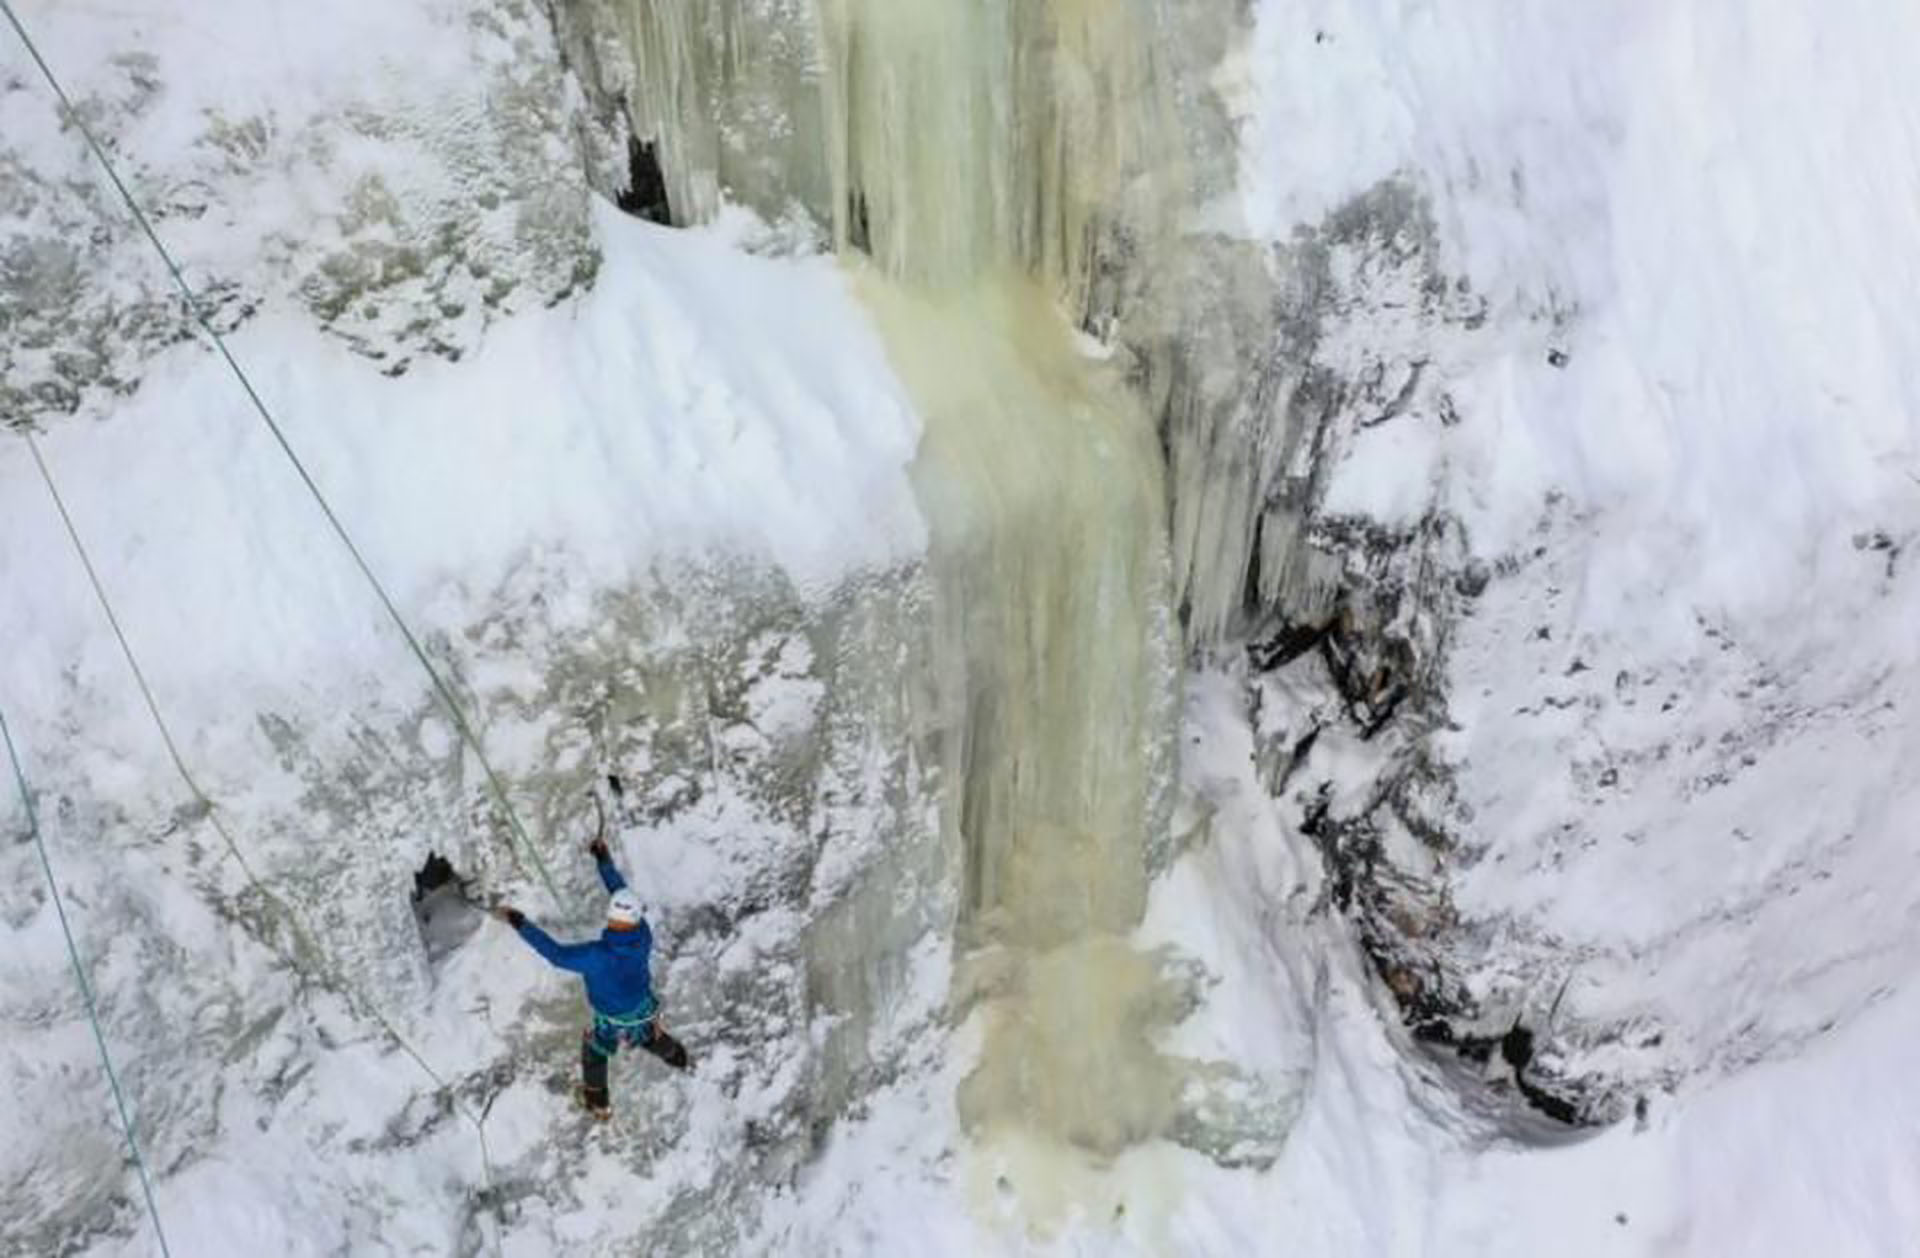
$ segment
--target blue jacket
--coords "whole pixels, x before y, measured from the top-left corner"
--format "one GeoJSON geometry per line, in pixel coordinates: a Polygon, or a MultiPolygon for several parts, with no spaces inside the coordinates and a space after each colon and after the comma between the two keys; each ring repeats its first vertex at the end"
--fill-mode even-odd
{"type": "MultiPolygon", "coordinates": [[[[590,1004],[596,1012],[614,1017],[630,1017],[650,1012],[654,1002],[650,976],[651,929],[644,920],[631,930],[605,929],[597,940],[561,945],[529,920],[523,920],[517,931],[532,948],[555,967],[582,975],[590,1004]]],[[[598,871],[610,895],[627,884],[610,860],[598,861],[598,871]]]]}

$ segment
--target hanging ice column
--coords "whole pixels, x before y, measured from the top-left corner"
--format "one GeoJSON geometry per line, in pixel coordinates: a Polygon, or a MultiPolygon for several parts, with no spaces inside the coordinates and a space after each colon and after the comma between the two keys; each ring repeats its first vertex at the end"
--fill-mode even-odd
{"type": "Polygon", "coordinates": [[[1167,766],[1168,627],[1160,456],[1148,416],[1119,379],[1076,347],[1064,316],[1082,316],[1109,250],[1155,227],[1149,157],[1158,145],[1150,41],[1125,4],[908,4],[836,0],[823,11],[833,203],[838,239],[865,248],[894,284],[869,284],[869,301],[927,426],[915,474],[931,524],[954,732],[948,818],[964,856],[963,936],[988,1020],[981,1065],[961,1090],[962,1118],[983,1134],[1014,1127],[1106,1153],[1161,1132],[1173,1113],[1175,1077],[1147,1040],[1154,973],[1123,941],[1144,908],[1146,843],[1155,819],[1155,775],[1167,766]]]}
{"type": "Polygon", "coordinates": [[[872,285],[868,295],[900,371],[928,425],[914,474],[931,524],[951,775],[945,818],[963,854],[963,942],[972,946],[969,981],[987,1000],[988,1033],[980,1067],[961,1092],[962,1116],[978,1130],[1013,1123],[1104,1152],[1157,1133],[1171,1113],[1174,1080],[1145,1040],[1153,973],[1122,942],[1145,906],[1145,845],[1154,820],[1155,774],[1165,768],[1168,665],[1158,450],[1143,416],[1119,383],[1080,357],[1054,306],[1036,285],[1003,280],[933,297],[904,286],[872,285]]]}
{"type": "Polygon", "coordinates": [[[945,824],[963,868],[961,939],[989,1028],[981,1064],[961,1093],[962,1116],[980,1133],[1016,1129],[1107,1153],[1160,1132],[1171,1115],[1175,1079],[1146,1038],[1153,970],[1124,943],[1144,908],[1147,846],[1170,761],[1171,667],[1161,458],[1148,416],[1114,371],[1084,351],[1068,322],[1088,319],[1120,254],[1161,231],[1159,174],[1172,167],[1146,7],[1126,0],[820,0],[809,15],[763,0],[758,13],[786,33],[742,35],[738,5],[646,0],[632,8],[639,79],[688,85],[640,110],[663,119],[689,108],[705,112],[679,124],[736,169],[759,169],[704,119],[738,120],[775,80],[736,58],[743,44],[782,48],[803,31],[818,43],[816,96],[787,101],[767,143],[788,169],[777,194],[753,178],[735,188],[776,217],[795,199],[830,227],[844,253],[870,256],[859,281],[927,427],[914,474],[932,530],[939,638],[936,724],[946,732],[945,824]],[[649,66],[668,47],[696,65],[649,66]]]}

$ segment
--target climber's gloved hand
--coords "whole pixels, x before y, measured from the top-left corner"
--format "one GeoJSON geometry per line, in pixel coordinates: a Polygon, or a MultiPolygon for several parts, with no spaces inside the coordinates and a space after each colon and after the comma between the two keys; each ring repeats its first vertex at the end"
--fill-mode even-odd
{"type": "Polygon", "coordinates": [[[599,794],[593,791],[587,792],[593,803],[597,822],[595,836],[587,845],[587,849],[596,862],[603,864],[610,860],[610,853],[604,837],[607,831],[607,821],[606,810],[599,794]]]}
{"type": "Polygon", "coordinates": [[[526,919],[520,911],[509,905],[502,904],[497,906],[493,910],[493,915],[513,928],[518,929],[524,924],[526,919]]]}

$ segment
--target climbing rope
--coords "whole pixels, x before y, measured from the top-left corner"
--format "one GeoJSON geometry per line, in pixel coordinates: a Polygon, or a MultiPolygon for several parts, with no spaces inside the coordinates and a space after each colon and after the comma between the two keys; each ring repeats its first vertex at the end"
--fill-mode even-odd
{"type": "MultiPolygon", "coordinates": [[[[213,827],[251,887],[274,909],[292,936],[295,968],[304,956],[319,970],[323,985],[341,995],[351,1011],[376,1025],[401,1052],[414,1062],[463,1118],[474,1127],[481,1159],[483,1195],[492,1197],[493,1175],[483,1116],[477,1115],[459,1100],[451,1084],[399,1030],[379,1006],[332,964],[298,911],[258,876],[235,841],[220,812],[188,766],[160,708],[50,468],[30,430],[21,431],[43,483],[59,515],[68,538],[136,682],[145,705],[178,774],[194,800],[200,815],[213,827]]],[[[494,1235],[494,1249],[499,1251],[499,1236],[494,1235]]]]}
{"type": "Polygon", "coordinates": [[[38,820],[33,798],[15,745],[3,714],[0,710],[0,739],[4,739],[19,795],[26,812],[28,826],[65,941],[72,969],[118,1113],[127,1145],[138,1174],[146,1206],[163,1258],[170,1258],[170,1251],[157,1207],[149,1172],[136,1132],[135,1123],[106,1041],[93,991],[68,918],[38,820]]]}
{"type": "MultiPolygon", "coordinates": [[[[264,891],[264,887],[230,833],[221,817],[185,762],[169,725],[161,713],[145,674],[134,653],[49,468],[30,429],[21,431],[24,440],[93,590],[132,673],[142,698],[173,764],[203,816],[208,820],[249,882],[264,891]]],[[[269,892],[269,899],[279,907],[281,901],[269,892]]]]}
{"type": "Polygon", "coordinates": [[[532,863],[556,905],[564,904],[547,866],[533,844],[464,711],[385,588],[312,477],[250,379],[205,314],[200,299],[79,112],[12,7],[11,0],[0,0],[0,7],[57,99],[67,120],[79,133],[149,242],[153,245],[185,300],[190,317],[211,342],[244,391],[253,408],[372,588],[416,660],[422,666],[461,738],[483,769],[484,776],[517,844],[532,863]]]}

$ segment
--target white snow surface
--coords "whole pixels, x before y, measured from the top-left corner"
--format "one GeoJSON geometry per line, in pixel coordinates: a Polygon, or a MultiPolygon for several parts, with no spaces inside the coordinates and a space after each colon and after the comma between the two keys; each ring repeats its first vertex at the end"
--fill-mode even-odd
{"type": "MultiPolygon", "coordinates": [[[[642,579],[661,564],[733,554],[776,563],[807,591],[863,566],[882,567],[917,553],[923,533],[905,474],[918,425],[830,261],[767,261],[741,254],[722,233],[670,233],[603,210],[596,219],[605,256],[602,281],[583,300],[511,322],[465,363],[425,363],[399,380],[385,379],[292,315],[266,314],[227,340],[373,568],[426,630],[458,630],[483,595],[531,560],[562,570],[571,589],[546,592],[577,621],[590,591],[642,579]]],[[[378,603],[222,361],[196,346],[169,354],[109,423],[54,428],[39,441],[131,635],[157,660],[164,710],[176,694],[197,720],[200,706],[254,683],[324,685],[331,669],[380,667],[395,654],[378,603]]],[[[20,687],[53,686],[77,658],[85,682],[105,685],[123,669],[23,444],[11,441],[0,464],[0,496],[10,507],[0,558],[23,596],[9,605],[10,672],[20,687]]],[[[31,689],[14,700],[29,720],[31,689]]]]}
{"type": "MultiPolygon", "coordinates": [[[[1169,1047],[1285,1082],[1301,1108],[1278,1163],[1233,1171],[1166,1144],[1070,1172],[1083,1213],[1045,1235],[997,1213],[992,1168],[971,1162],[952,1109],[978,1030],[962,1026],[933,1064],[868,1096],[760,1219],[752,1247],[774,1253],[1893,1255],[1920,1252],[1920,1090],[1911,1086],[1920,954],[1920,583],[1911,554],[1920,526],[1920,148],[1920,8],[1858,1],[1430,5],[1409,0],[1263,0],[1241,65],[1246,230],[1276,240],[1388,176],[1430,197],[1450,267],[1490,302],[1487,329],[1435,363],[1460,425],[1418,408],[1354,446],[1331,491],[1337,508],[1401,519],[1434,502],[1462,515],[1477,554],[1510,560],[1456,640],[1448,753],[1492,851],[1457,887],[1463,909],[1526,921],[1580,962],[1566,1000],[1588,1017],[1647,1015],[1669,1029],[1671,1076],[1646,1117],[1555,1148],[1488,1139],[1413,1048],[1339,923],[1314,910],[1321,880],[1290,809],[1256,781],[1238,677],[1213,671],[1191,679],[1183,745],[1185,852],[1157,885],[1140,938],[1202,962],[1213,985],[1169,1047]]],[[[776,565],[809,591],[917,556],[925,538],[905,474],[918,423],[833,264],[748,256],[738,229],[670,233],[597,212],[602,271],[587,295],[498,323],[472,355],[386,379],[278,301],[231,341],[402,608],[428,630],[460,634],[517,573],[537,572],[560,624],[589,624],[594,593],[717,554],[776,565]]],[[[272,809],[291,788],[245,726],[256,711],[324,712],[387,689],[416,702],[423,683],[224,369],[199,346],[178,346],[103,421],[57,426],[40,439],[165,708],[216,796],[272,809]]],[[[226,968],[283,1002],[290,983],[182,884],[184,859],[162,845],[99,846],[101,808],[151,827],[181,796],[20,441],[0,442],[0,699],[40,786],[48,840],[113,1027],[135,1006],[185,1018],[166,990],[122,991],[128,930],[168,932],[184,965],[226,968]]],[[[335,1165],[309,1152],[404,1127],[417,1081],[326,996],[303,997],[337,1040],[267,1130],[236,1100],[218,1145],[157,1185],[176,1254],[439,1252],[451,1195],[475,1176],[465,1127],[335,1165]],[[380,1214],[340,1206],[342,1183],[384,1189],[380,1214]]],[[[216,23],[101,6],[25,5],[52,58],[78,75],[132,41],[172,66],[224,67],[170,77],[185,116],[403,90],[392,48],[441,48],[407,5],[351,5],[343,22],[280,6],[228,4],[216,23]]],[[[98,1179],[116,1139],[49,905],[30,888],[7,888],[1,1003],[23,1032],[1,1049],[0,1185],[64,1199],[127,1193],[98,1179]]],[[[576,1214],[508,1234],[509,1253],[646,1251],[621,1225],[714,1168],[698,1145],[746,1102],[654,1073],[644,1083],[692,1116],[651,1182],[595,1157],[576,1214]]],[[[546,981],[497,933],[462,956],[434,1008],[407,1018],[457,1069],[493,1027],[468,1002],[516,1008],[546,981]]],[[[488,1119],[496,1162],[533,1157],[560,1133],[549,1094],[516,1085],[488,1119]]],[[[692,822],[646,872],[686,902],[713,880],[692,822]]],[[[73,141],[13,90],[0,99],[52,169],[79,170],[73,141]]],[[[113,1045],[153,1071],[215,1069],[192,1042],[113,1045]]],[[[128,1212],[86,1252],[156,1253],[128,1212]]],[[[815,701],[803,685],[755,700],[772,730],[815,701]]],[[[923,957],[919,991],[941,1000],[945,958],[923,957]]],[[[266,1027],[264,1057],[295,1058],[291,1032],[266,1027]]],[[[196,1116],[159,1107],[146,1122],[191,1133],[196,1116]]],[[[222,262],[214,232],[188,244],[204,267],[222,262]]],[[[189,142],[155,122],[142,152],[189,142]]],[[[1,39],[6,74],[27,81],[19,51],[1,39]]]]}
{"type": "Polygon", "coordinates": [[[1663,1054],[1681,1069],[1764,1057],[1901,986],[1920,947],[1920,854],[1908,819],[1920,800],[1920,723],[1914,715],[1920,593],[1909,554],[1920,527],[1920,322],[1908,297],[1920,280],[1920,117],[1903,88],[1920,63],[1920,10],[1860,3],[1503,5],[1458,12],[1380,0],[1264,4],[1250,52],[1243,208],[1256,233],[1276,235],[1384,178],[1402,178],[1431,198],[1445,263],[1489,303],[1485,329],[1437,342],[1426,406],[1360,437],[1336,472],[1327,507],[1400,522],[1431,506],[1453,512],[1495,572],[1492,588],[1456,634],[1448,710],[1458,729],[1439,742],[1488,855],[1455,885],[1456,907],[1474,918],[1522,921],[1574,965],[1572,1006],[1627,1022],[1644,1013],[1668,1028],[1663,1054]],[[1832,924],[1810,944],[1807,921],[1832,924]],[[1459,426],[1439,420],[1443,394],[1459,426]]]}

